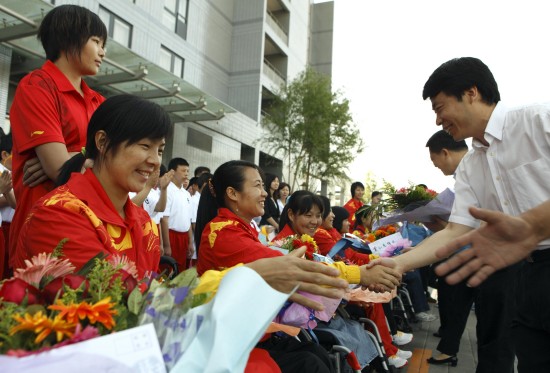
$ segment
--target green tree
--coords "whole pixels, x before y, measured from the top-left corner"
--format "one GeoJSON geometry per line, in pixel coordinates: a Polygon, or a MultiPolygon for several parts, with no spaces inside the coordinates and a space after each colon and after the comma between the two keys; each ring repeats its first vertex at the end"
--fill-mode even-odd
{"type": "Polygon", "coordinates": [[[347,179],[346,168],[363,149],[363,143],[349,111],[349,102],[339,91],[332,92],[330,78],[311,69],[307,69],[294,80],[280,89],[275,96],[264,122],[268,133],[263,140],[264,145],[271,150],[282,150],[286,168],[286,179],[295,190],[298,180],[303,181],[304,189],[311,189],[315,178],[329,182],[341,179],[347,179]]]}

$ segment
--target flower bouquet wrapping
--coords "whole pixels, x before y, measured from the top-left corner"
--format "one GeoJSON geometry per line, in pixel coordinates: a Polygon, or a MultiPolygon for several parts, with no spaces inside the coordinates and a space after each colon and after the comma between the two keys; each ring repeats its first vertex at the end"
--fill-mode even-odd
{"type": "Polygon", "coordinates": [[[204,303],[210,296],[192,294],[196,286],[202,284],[208,271],[202,276],[199,282],[193,269],[184,272],[170,282],[169,286],[152,285],[149,293],[144,296],[145,302],[144,311],[140,317],[139,324],[153,323],[156,328],[166,366],[172,372],[239,371],[243,371],[251,351],[288,298],[288,294],[281,293],[273,289],[254,271],[246,267],[239,267],[229,271],[222,280],[215,297],[211,301],[204,303]]]}
{"type": "Polygon", "coordinates": [[[369,247],[372,251],[372,252],[380,257],[391,257],[400,254],[403,249],[410,247],[412,244],[410,240],[403,238],[400,232],[394,226],[389,225],[380,227],[373,232],[366,235],[365,238],[369,243],[369,247]]]}
{"type": "MultiPolygon", "coordinates": [[[[306,297],[322,304],[326,308],[322,311],[316,311],[293,302],[287,302],[278,315],[275,321],[279,323],[309,329],[313,329],[317,324],[316,319],[324,321],[329,321],[340,304],[341,299],[334,299],[299,291],[298,293],[306,297]]],[[[309,260],[328,263],[332,262],[332,260],[323,256],[318,253],[318,247],[314,239],[306,234],[301,235],[294,235],[286,237],[285,239],[272,242],[273,245],[289,251],[290,252],[303,246],[306,246],[305,258],[309,260]]]]}
{"type": "Polygon", "coordinates": [[[162,278],[137,281],[135,265],[124,257],[98,255],[75,274],[74,267],[58,247],[51,253],[42,253],[26,262],[26,267],[16,270],[14,277],[3,282],[0,288],[0,354],[1,371],[46,371],[69,372],[84,362],[90,362],[89,366],[81,366],[80,372],[114,371],[121,372],[163,372],[166,368],[175,372],[202,372],[207,367],[213,371],[244,371],[249,353],[289,296],[274,290],[254,271],[245,267],[229,270],[221,282],[218,276],[213,283],[219,286],[215,299],[205,304],[211,294],[204,292],[195,294],[193,290],[199,281],[194,270],[186,271],[169,281],[162,278]]]}

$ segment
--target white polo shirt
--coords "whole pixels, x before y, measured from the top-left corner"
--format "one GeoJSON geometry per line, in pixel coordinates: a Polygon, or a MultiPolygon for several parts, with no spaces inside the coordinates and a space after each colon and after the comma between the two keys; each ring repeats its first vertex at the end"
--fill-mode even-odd
{"type": "MultiPolygon", "coordinates": [[[[456,172],[455,201],[449,221],[476,228],[481,224],[468,213],[468,206],[474,206],[499,211],[516,216],[550,199],[550,104],[539,104],[510,109],[499,103],[495,108],[488,123],[484,137],[490,146],[485,146],[475,139],[472,141],[473,148],[465,155],[456,172]]],[[[539,243],[539,248],[550,246],[550,238],[539,243]]]]}
{"type": "Polygon", "coordinates": [[[191,226],[193,214],[193,210],[191,202],[191,194],[185,190],[185,188],[179,188],[171,181],[167,189],[167,204],[163,215],[169,217],[169,229],[179,232],[188,232],[191,226]]]}
{"type": "Polygon", "coordinates": [[[199,203],[201,194],[197,191],[194,195],[191,196],[191,202],[193,210],[192,221],[192,223],[196,223],[197,214],[198,208],[199,203]]]}
{"type": "Polygon", "coordinates": [[[159,224],[161,219],[163,216],[163,212],[159,212],[155,211],[156,206],[160,198],[160,193],[161,193],[160,189],[156,188],[152,188],[143,203],[143,208],[145,209],[156,224],[159,224]]]}

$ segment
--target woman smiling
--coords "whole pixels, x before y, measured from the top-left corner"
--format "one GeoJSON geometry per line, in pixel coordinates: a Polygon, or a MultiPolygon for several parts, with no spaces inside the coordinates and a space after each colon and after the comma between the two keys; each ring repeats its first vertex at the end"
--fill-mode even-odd
{"type": "Polygon", "coordinates": [[[78,269],[100,252],[124,255],[135,262],[140,276],[157,269],[160,256],[158,232],[147,213],[129,200],[128,193],[141,191],[148,179],[159,167],[166,136],[172,129],[172,124],[167,113],[157,104],[130,95],[122,95],[109,98],[96,110],[90,121],[87,133],[86,148],[65,163],[60,172],[58,184],[67,182],[39,200],[29,215],[19,237],[16,260],[16,268],[24,266],[24,260],[44,251],[52,250],[64,238],[68,238],[63,247],[64,254],[78,269]],[[83,175],[79,173],[86,159],[94,160],[93,168],[87,169],[83,175]]]}

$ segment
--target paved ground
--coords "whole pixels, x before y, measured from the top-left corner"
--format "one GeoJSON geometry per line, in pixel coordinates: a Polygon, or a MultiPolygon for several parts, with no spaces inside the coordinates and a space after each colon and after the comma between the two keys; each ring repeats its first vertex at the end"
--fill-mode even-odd
{"type": "MultiPolygon", "coordinates": [[[[477,362],[477,346],[475,330],[476,322],[475,312],[471,311],[466,328],[462,336],[458,358],[458,364],[455,368],[448,365],[435,366],[427,364],[426,359],[432,356],[432,352],[437,353],[436,348],[440,338],[432,336],[439,326],[439,318],[431,322],[420,322],[412,325],[414,332],[414,340],[409,344],[402,347],[405,349],[413,351],[413,357],[409,360],[409,364],[405,367],[395,371],[399,373],[474,373],[477,362]]],[[[438,308],[432,305],[432,313],[438,316],[438,308]]]]}

